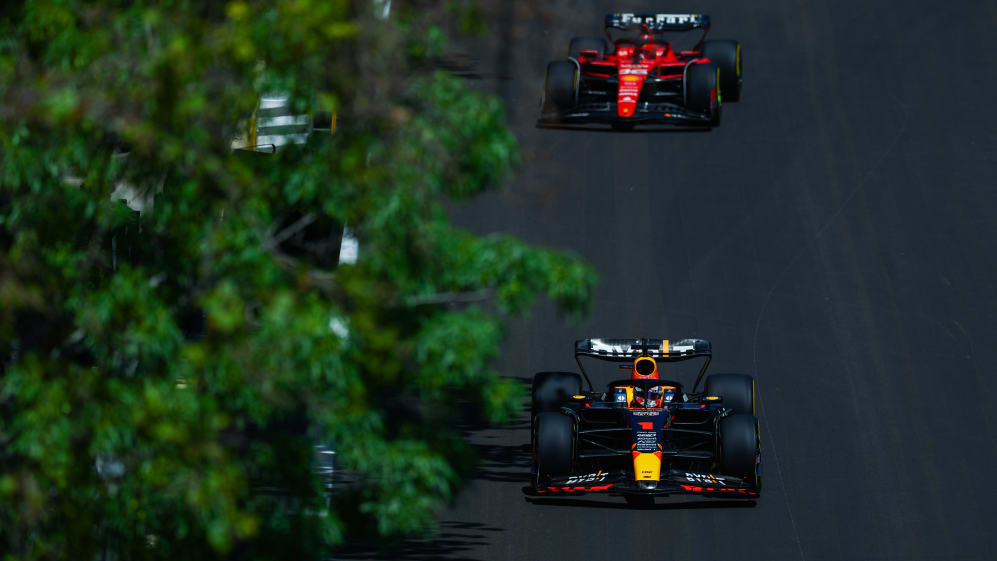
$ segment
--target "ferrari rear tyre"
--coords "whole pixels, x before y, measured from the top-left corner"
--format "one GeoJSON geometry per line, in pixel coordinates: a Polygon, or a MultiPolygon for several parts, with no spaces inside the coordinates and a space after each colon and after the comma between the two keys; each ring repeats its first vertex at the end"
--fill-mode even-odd
{"type": "Polygon", "coordinates": [[[720,71],[720,85],[722,101],[735,102],[739,100],[742,86],[742,51],[740,43],[735,40],[712,40],[704,42],[703,55],[717,65],[720,71]]]}
{"type": "Polygon", "coordinates": [[[719,124],[720,118],[720,91],[718,87],[719,73],[717,66],[711,63],[697,63],[689,66],[685,80],[685,90],[686,104],[689,109],[710,115],[710,125],[715,126],[719,124]]]}
{"type": "Polygon", "coordinates": [[[760,455],[760,444],[757,419],[753,415],[743,414],[736,414],[721,419],[719,426],[719,434],[721,453],[721,473],[750,480],[754,485],[759,485],[758,470],[760,455]]]}
{"type": "Polygon", "coordinates": [[[726,374],[714,374],[707,377],[705,387],[706,395],[722,397],[724,407],[733,410],[735,414],[743,414],[756,415],[755,381],[751,376],[743,374],[724,373],[726,374]]]}
{"type": "Polygon", "coordinates": [[[578,374],[567,372],[541,372],[534,376],[532,391],[532,410],[534,416],[543,412],[558,411],[562,405],[568,401],[572,396],[581,393],[581,378],[578,374]]]}
{"type": "Polygon", "coordinates": [[[576,37],[571,39],[569,46],[569,57],[577,59],[580,55],[580,51],[584,50],[589,51],[596,51],[600,56],[605,54],[608,48],[606,39],[599,37],[576,37]]]}
{"type": "Polygon", "coordinates": [[[537,415],[534,423],[536,471],[539,480],[542,481],[550,477],[570,475],[573,467],[575,446],[575,433],[574,422],[572,418],[564,414],[556,412],[545,412],[537,415]]]}
{"type": "Polygon", "coordinates": [[[548,110],[563,110],[572,108],[577,102],[578,76],[578,67],[576,63],[569,60],[563,61],[553,61],[548,64],[545,82],[545,105],[548,110]]]}

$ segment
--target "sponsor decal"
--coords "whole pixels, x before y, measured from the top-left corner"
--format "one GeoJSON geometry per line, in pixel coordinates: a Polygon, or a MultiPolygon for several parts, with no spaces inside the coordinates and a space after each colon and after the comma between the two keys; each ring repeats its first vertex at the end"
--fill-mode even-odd
{"type": "Polygon", "coordinates": [[[685,472],[684,475],[686,480],[691,482],[717,486],[725,486],[724,480],[716,478],[713,474],[705,474],[685,472]]]}
{"type": "Polygon", "coordinates": [[[634,23],[639,24],[643,23],[650,24],[676,24],[699,23],[702,19],[701,14],[666,14],[644,15],[636,15],[632,13],[622,13],[617,15],[623,23],[634,23]]]}
{"type": "Polygon", "coordinates": [[[642,452],[652,452],[658,450],[658,431],[650,430],[640,430],[635,432],[635,436],[636,450],[642,452]]]}
{"type": "Polygon", "coordinates": [[[622,354],[629,354],[631,351],[631,347],[629,343],[616,345],[604,343],[601,339],[591,339],[591,351],[599,353],[622,354]]]}
{"type": "Polygon", "coordinates": [[[661,415],[662,411],[658,410],[659,411],[647,411],[635,410],[631,411],[631,415],[638,416],[657,416],[661,415]]]}
{"type": "Polygon", "coordinates": [[[696,23],[701,20],[701,15],[697,14],[658,14],[654,16],[656,22],[668,24],[677,24],[696,23]]]}
{"type": "Polygon", "coordinates": [[[568,479],[565,483],[565,485],[571,485],[583,483],[597,482],[601,482],[605,480],[607,474],[600,470],[599,472],[585,475],[573,476],[568,479]]]}

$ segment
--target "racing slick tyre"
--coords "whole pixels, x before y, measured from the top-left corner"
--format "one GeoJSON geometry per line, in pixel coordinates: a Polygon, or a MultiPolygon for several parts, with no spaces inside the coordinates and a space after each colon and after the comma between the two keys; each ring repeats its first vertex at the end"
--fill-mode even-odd
{"type": "Polygon", "coordinates": [[[721,474],[747,479],[760,490],[761,480],[758,470],[760,459],[760,443],[756,416],[745,414],[736,414],[720,419],[719,433],[721,453],[721,474]]]}
{"type": "Polygon", "coordinates": [[[566,60],[564,61],[553,61],[548,64],[546,73],[544,105],[546,111],[570,109],[577,103],[578,73],[578,66],[574,61],[566,60]]]}
{"type": "Polygon", "coordinates": [[[756,414],[755,383],[751,376],[743,374],[714,374],[707,377],[705,387],[706,396],[720,396],[724,407],[733,410],[735,414],[747,414],[752,415],[756,414]]]}
{"type": "Polygon", "coordinates": [[[685,90],[686,106],[690,109],[710,115],[710,125],[715,126],[719,125],[721,113],[719,82],[719,68],[713,63],[697,63],[691,65],[688,69],[684,84],[685,90]]]}
{"type": "Polygon", "coordinates": [[[717,65],[720,71],[720,86],[722,101],[735,102],[739,100],[742,86],[742,51],[740,43],[735,40],[712,40],[704,42],[703,55],[717,65]]]}
{"type": "Polygon", "coordinates": [[[578,374],[569,372],[541,372],[534,376],[532,391],[532,412],[534,416],[544,412],[558,411],[560,407],[574,395],[581,393],[581,378],[578,374]]]}
{"type": "Polygon", "coordinates": [[[584,50],[597,52],[599,56],[604,55],[608,49],[606,39],[599,37],[576,37],[571,39],[569,46],[569,57],[577,59],[580,55],[580,51],[584,50]]]}
{"type": "Polygon", "coordinates": [[[544,412],[537,416],[535,422],[535,442],[534,446],[536,465],[537,480],[540,484],[549,477],[570,475],[573,467],[575,442],[575,433],[574,422],[572,418],[564,414],[556,412],[544,412]]]}

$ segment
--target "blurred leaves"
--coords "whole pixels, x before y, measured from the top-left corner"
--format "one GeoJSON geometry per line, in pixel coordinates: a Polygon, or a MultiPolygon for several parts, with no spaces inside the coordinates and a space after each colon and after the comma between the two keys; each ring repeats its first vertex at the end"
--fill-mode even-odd
{"type": "Polygon", "coordinates": [[[0,14],[0,491],[0,547],[5,559],[184,558],[317,558],[360,527],[388,536],[423,531],[454,495],[472,463],[469,449],[452,426],[462,411],[474,410],[493,422],[509,419],[522,404],[521,387],[492,370],[500,351],[503,313],[524,313],[542,296],[570,314],[584,313],[595,280],[592,270],[568,254],[534,248],[504,234],[479,237],[449,225],[445,206],[504,184],[519,160],[500,102],[439,69],[450,28],[477,33],[485,29],[473,1],[395,1],[386,20],[367,1],[190,2],[128,3],[65,1],[25,1],[0,14]],[[281,92],[301,114],[337,110],[339,126],[272,155],[232,151],[231,140],[244,135],[261,95],[281,92]],[[333,445],[340,464],[359,484],[327,494],[313,468],[313,444],[333,445]],[[359,261],[336,267],[344,224],[360,239],[359,261]],[[146,202],[143,214],[132,212],[120,199],[146,202]]]}

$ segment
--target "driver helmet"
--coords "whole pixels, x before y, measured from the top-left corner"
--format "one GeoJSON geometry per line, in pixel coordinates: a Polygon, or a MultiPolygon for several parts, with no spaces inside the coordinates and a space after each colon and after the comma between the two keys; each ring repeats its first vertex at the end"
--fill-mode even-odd
{"type": "Polygon", "coordinates": [[[631,379],[659,379],[658,370],[656,361],[650,357],[638,357],[633,364],[631,379]]]}
{"type": "MultiPolygon", "coordinates": [[[[675,396],[674,388],[670,386],[654,386],[648,389],[646,398],[638,401],[646,408],[663,408],[665,404],[673,401],[675,396]]],[[[639,389],[635,387],[635,391],[639,389]]]]}
{"type": "Polygon", "coordinates": [[[643,405],[647,408],[660,408],[661,406],[664,392],[661,386],[653,386],[647,390],[647,397],[643,405]]]}
{"type": "Polygon", "coordinates": [[[652,59],[663,56],[667,53],[668,49],[667,44],[658,43],[652,40],[640,47],[639,53],[641,58],[652,59]]]}

